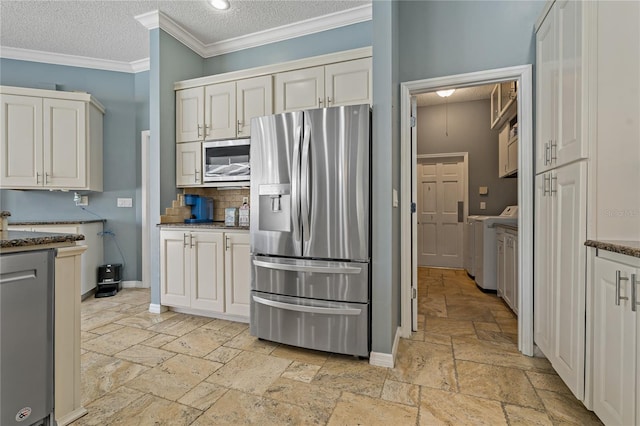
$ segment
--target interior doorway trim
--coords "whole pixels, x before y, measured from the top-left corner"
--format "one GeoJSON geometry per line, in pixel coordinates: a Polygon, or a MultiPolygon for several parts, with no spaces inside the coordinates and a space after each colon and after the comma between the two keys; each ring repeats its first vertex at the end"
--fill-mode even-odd
{"type": "Polygon", "coordinates": [[[150,249],[150,226],[153,226],[150,222],[151,217],[150,212],[149,175],[149,165],[150,135],[150,130],[141,131],[141,219],[142,223],[141,226],[142,242],[141,246],[142,262],[142,271],[141,275],[143,288],[150,288],[150,281],[151,271],[149,251],[150,249]]]}
{"type": "Polygon", "coordinates": [[[533,132],[533,110],[532,65],[524,65],[400,83],[401,125],[401,198],[403,202],[401,212],[401,331],[402,337],[411,337],[411,319],[413,260],[412,227],[415,228],[415,216],[411,212],[411,202],[417,201],[412,198],[412,175],[417,156],[416,143],[411,136],[411,98],[417,94],[444,89],[467,87],[516,80],[518,84],[518,95],[517,99],[519,132],[518,173],[518,218],[519,240],[518,255],[520,291],[517,302],[519,311],[518,322],[518,348],[523,354],[533,356],[534,349],[533,334],[533,199],[534,180],[533,132]]]}

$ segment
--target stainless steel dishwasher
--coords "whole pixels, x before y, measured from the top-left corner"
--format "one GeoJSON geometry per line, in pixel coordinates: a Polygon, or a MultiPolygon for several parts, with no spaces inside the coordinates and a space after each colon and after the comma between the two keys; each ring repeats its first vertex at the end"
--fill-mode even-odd
{"type": "Polygon", "coordinates": [[[55,425],[53,414],[54,396],[53,355],[54,313],[54,250],[41,250],[0,255],[0,426],[26,425],[55,425]]]}

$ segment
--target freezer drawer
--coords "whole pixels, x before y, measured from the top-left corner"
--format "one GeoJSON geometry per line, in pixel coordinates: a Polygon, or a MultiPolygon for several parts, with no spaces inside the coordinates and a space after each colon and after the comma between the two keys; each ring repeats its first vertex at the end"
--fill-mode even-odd
{"type": "Polygon", "coordinates": [[[368,357],[369,353],[369,304],[332,302],[275,295],[252,291],[250,304],[251,308],[251,323],[250,330],[251,334],[260,338],[289,345],[324,351],[368,357]]]}
{"type": "Polygon", "coordinates": [[[339,301],[368,303],[369,299],[369,264],[364,262],[341,262],[295,259],[266,257],[267,256],[252,256],[252,290],[290,296],[339,301]]]}

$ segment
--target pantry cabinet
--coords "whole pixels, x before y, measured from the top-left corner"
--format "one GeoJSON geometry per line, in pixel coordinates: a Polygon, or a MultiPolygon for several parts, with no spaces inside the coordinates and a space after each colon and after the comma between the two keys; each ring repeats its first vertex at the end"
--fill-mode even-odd
{"type": "Polygon", "coordinates": [[[582,133],[583,108],[587,111],[583,101],[583,94],[588,86],[582,70],[587,67],[587,56],[583,46],[583,15],[584,3],[580,1],[558,0],[552,6],[536,34],[536,118],[536,174],[588,156],[588,144],[582,133]]]}
{"type": "Polygon", "coordinates": [[[184,308],[191,312],[204,315],[248,319],[249,312],[250,271],[249,238],[248,233],[232,232],[223,232],[212,230],[196,230],[192,228],[165,228],[160,231],[161,251],[161,304],[178,308],[184,308]]]}
{"type": "Polygon", "coordinates": [[[640,420],[640,406],[639,402],[640,390],[640,354],[639,350],[640,336],[640,259],[599,251],[594,261],[593,301],[593,410],[606,425],[636,425],[640,420]]]}
{"type": "Polygon", "coordinates": [[[355,60],[279,73],[275,75],[275,113],[336,106],[372,103],[372,63],[371,58],[364,58],[355,60]]]}
{"type": "Polygon", "coordinates": [[[102,191],[103,187],[102,164],[102,147],[104,107],[88,94],[21,88],[2,86],[0,90],[0,111],[2,127],[0,134],[0,189],[68,189],[102,191]]]}
{"type": "Polygon", "coordinates": [[[584,396],[585,336],[585,289],[586,249],[583,244],[586,239],[586,203],[587,163],[579,161],[536,176],[536,194],[534,251],[535,255],[534,294],[535,305],[534,318],[534,338],[535,342],[576,397],[582,400],[584,396]]]}
{"type": "Polygon", "coordinates": [[[203,182],[202,169],[202,142],[189,142],[189,143],[176,144],[176,187],[200,186],[203,182]]]}
{"type": "Polygon", "coordinates": [[[244,79],[179,90],[176,91],[176,143],[223,139],[230,139],[250,136],[250,118],[271,114],[273,101],[271,76],[262,76],[253,78],[244,79]]]}

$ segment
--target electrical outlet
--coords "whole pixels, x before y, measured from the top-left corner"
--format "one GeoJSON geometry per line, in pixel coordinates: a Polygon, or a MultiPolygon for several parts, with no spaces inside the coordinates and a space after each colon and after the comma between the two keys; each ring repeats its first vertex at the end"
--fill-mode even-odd
{"type": "Polygon", "coordinates": [[[117,207],[132,207],[132,198],[117,198],[117,207]]]}
{"type": "Polygon", "coordinates": [[[87,206],[89,205],[88,196],[81,196],[81,199],[79,203],[78,202],[78,206],[87,206]]]}
{"type": "Polygon", "coordinates": [[[249,201],[248,197],[242,197],[242,204],[248,204],[248,200],[249,201]]]}

